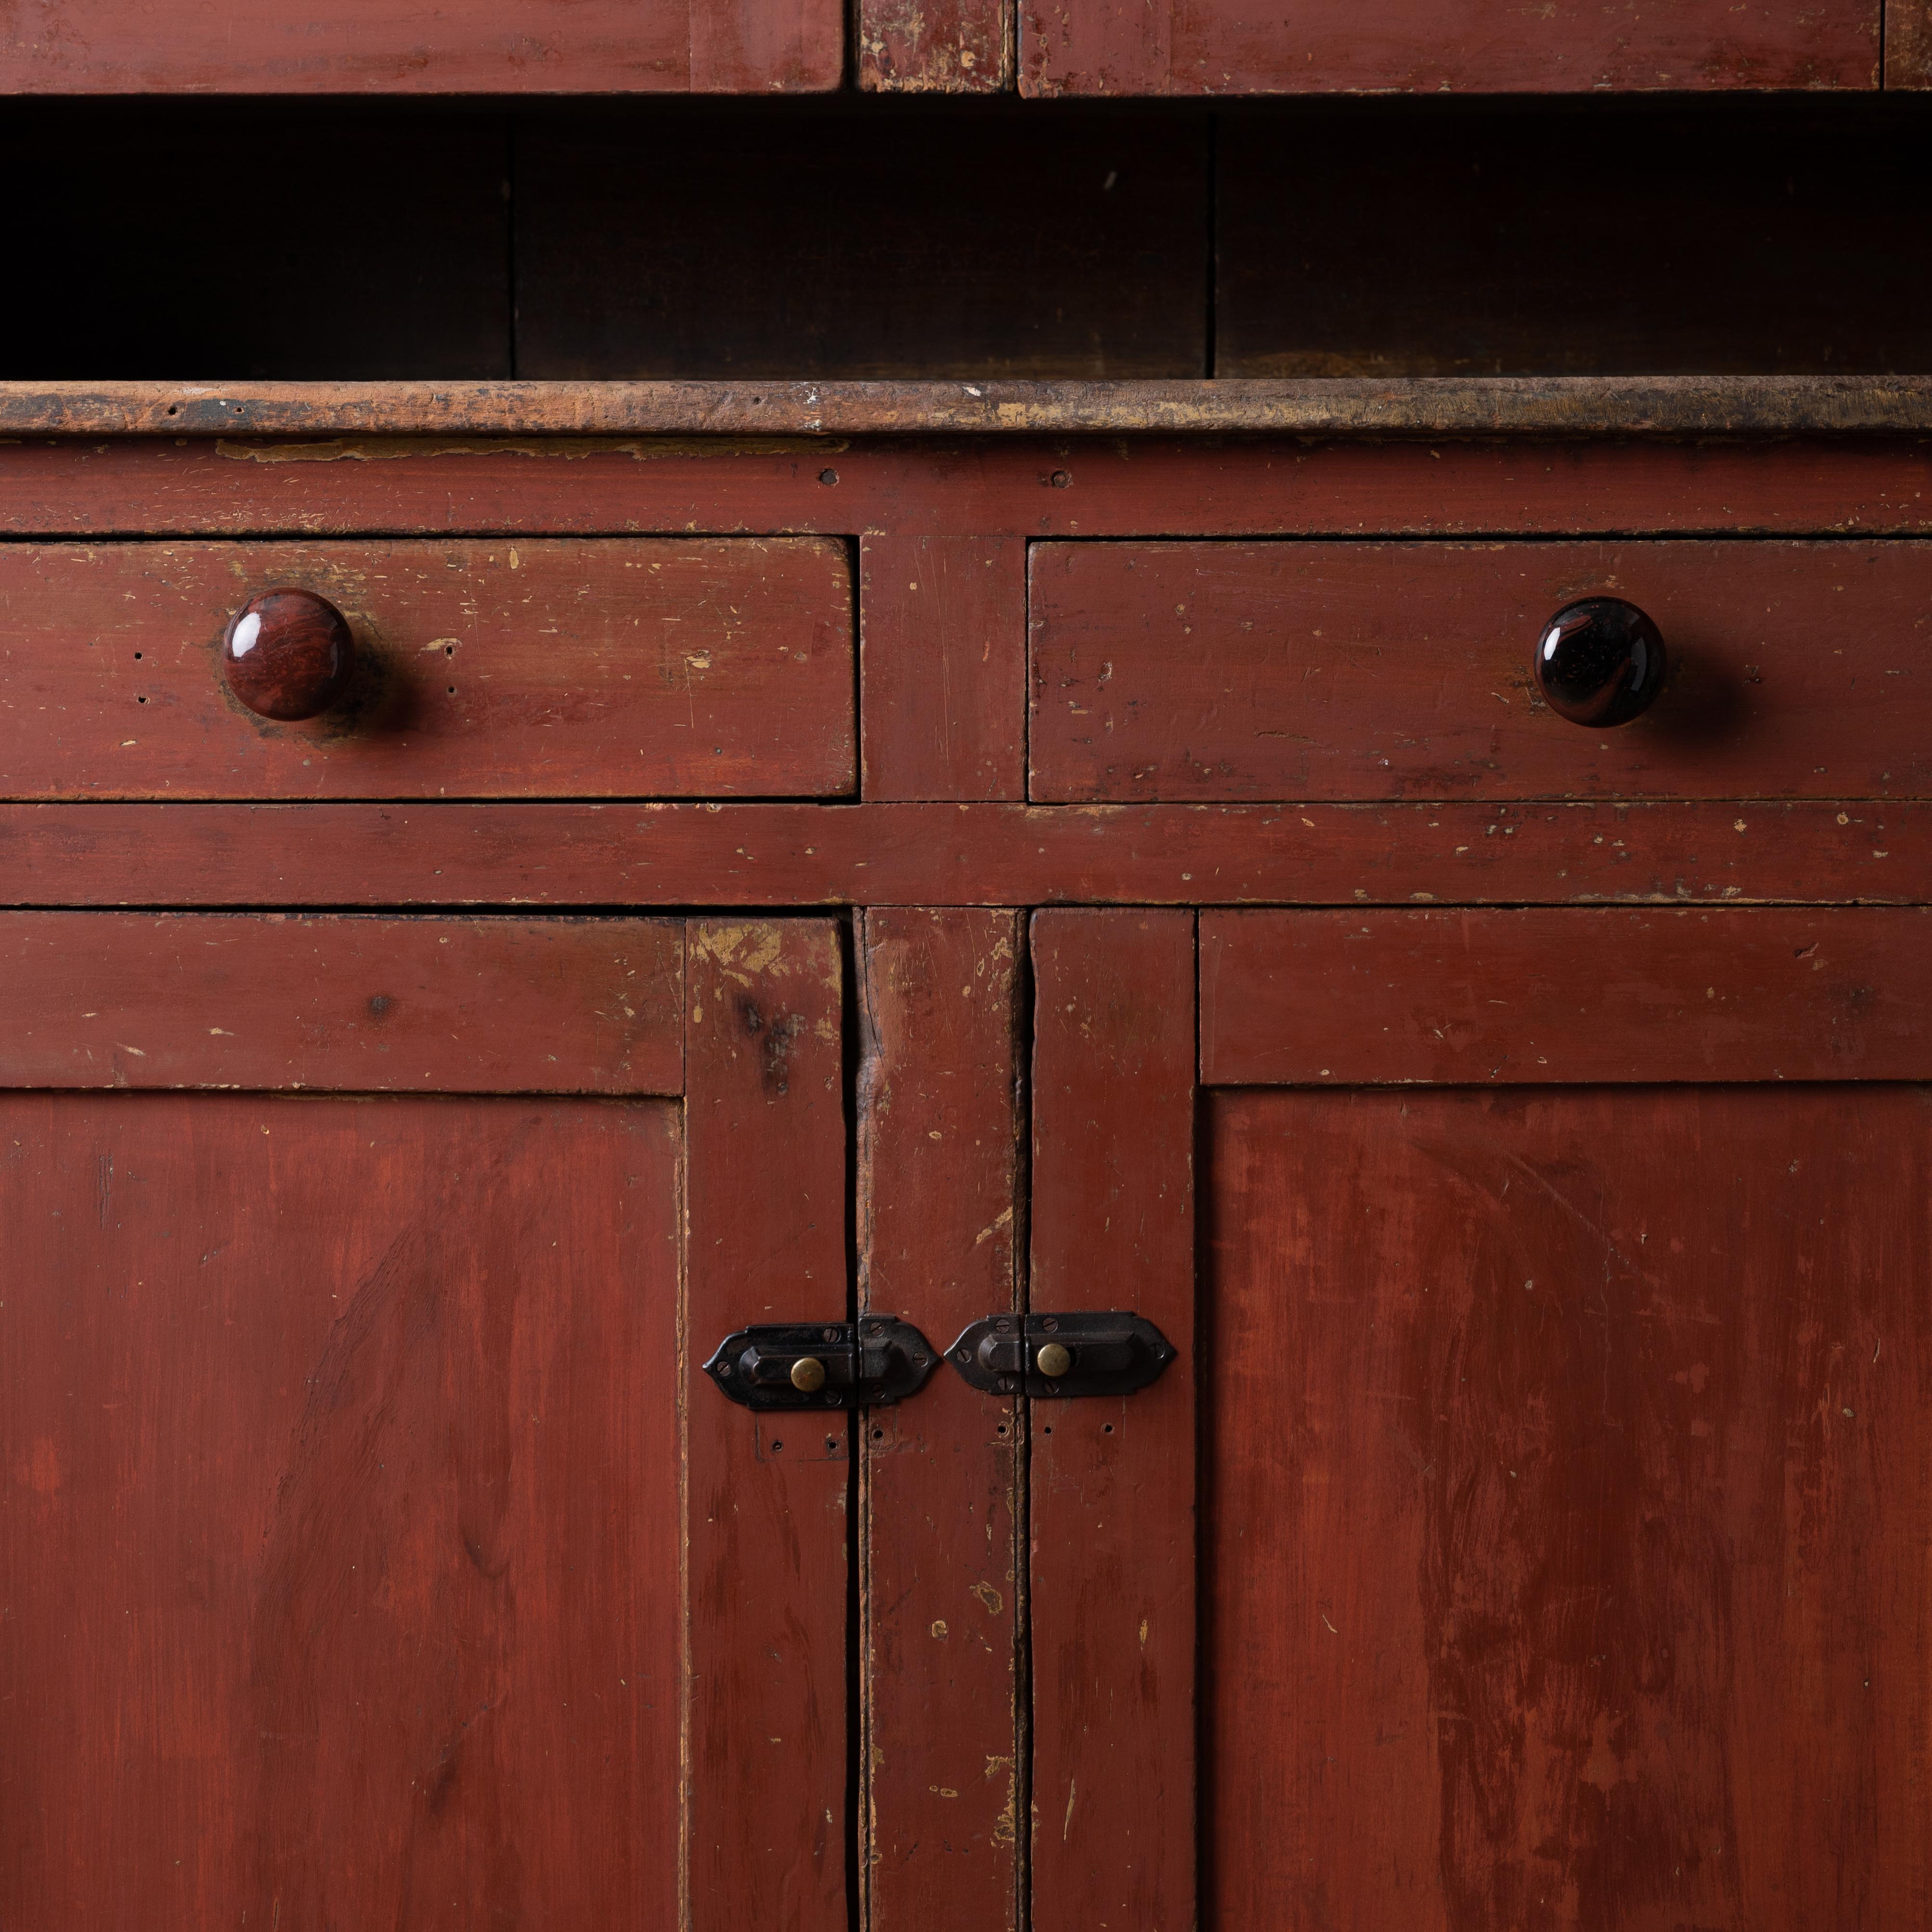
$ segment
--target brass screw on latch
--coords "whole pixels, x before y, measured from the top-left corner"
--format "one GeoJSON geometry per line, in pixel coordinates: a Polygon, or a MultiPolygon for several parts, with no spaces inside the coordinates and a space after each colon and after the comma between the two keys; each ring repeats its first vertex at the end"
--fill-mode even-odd
{"type": "Polygon", "coordinates": [[[1036,1366],[1041,1375],[1050,1379],[1055,1379],[1066,1374],[1071,1366],[1071,1357],[1067,1348],[1057,1342],[1048,1342],[1039,1348],[1036,1358],[1036,1366]]]}
{"type": "Polygon", "coordinates": [[[795,1388],[806,1394],[816,1393],[824,1386],[826,1378],[825,1365],[819,1358],[807,1356],[794,1361],[790,1372],[790,1380],[795,1388]]]}

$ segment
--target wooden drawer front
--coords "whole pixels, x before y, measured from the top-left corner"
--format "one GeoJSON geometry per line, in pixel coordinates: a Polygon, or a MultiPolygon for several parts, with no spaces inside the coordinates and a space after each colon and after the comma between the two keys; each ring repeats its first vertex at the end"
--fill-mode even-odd
{"type": "Polygon", "coordinates": [[[1932,789],[1932,550],[1919,544],[1733,542],[1466,544],[1323,543],[1040,543],[1032,550],[1030,795],[1041,801],[1918,796],[1932,789]],[[1670,652],[1670,680],[1648,713],[1616,730],[1579,728],[1548,709],[1532,680],[1532,652],[1548,618],[1570,602],[1599,594],[1629,599],[1655,619],[1670,652]]]}
{"type": "Polygon", "coordinates": [[[854,626],[848,554],[836,539],[657,539],[164,543],[0,548],[0,793],[15,799],[842,796],[855,784],[854,626]],[[218,656],[228,617],[258,592],[286,584],[313,590],[338,606],[355,630],[357,668],[346,697],[315,721],[281,724],[254,716],[228,694],[218,656]]]}
{"type": "Polygon", "coordinates": [[[812,91],[836,87],[842,71],[843,11],[835,0],[772,6],[768,0],[576,0],[567,8],[538,0],[472,0],[457,8],[404,11],[365,0],[252,4],[250,0],[20,0],[0,15],[0,92],[12,93],[512,93],[812,91]]]}
{"type": "Polygon", "coordinates": [[[1401,0],[1368,21],[1345,0],[1319,0],[1288,10],[1238,0],[1063,0],[1057,6],[1020,8],[1022,91],[1046,95],[1376,92],[1571,92],[1601,89],[1689,91],[1800,88],[1874,88],[1880,84],[1880,0],[1835,0],[1818,8],[1780,0],[1679,0],[1670,7],[1595,6],[1562,0],[1527,11],[1499,0],[1401,0]]]}

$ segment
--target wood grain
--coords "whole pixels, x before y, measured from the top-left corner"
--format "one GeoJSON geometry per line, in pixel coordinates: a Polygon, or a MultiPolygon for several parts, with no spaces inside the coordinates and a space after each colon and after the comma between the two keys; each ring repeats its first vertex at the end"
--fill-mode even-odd
{"type": "Polygon", "coordinates": [[[1214,1376],[1204,1533],[1205,1842],[1211,1923],[1414,1926],[1420,1932],[1486,1932],[1486,1928],[1886,1927],[1917,1923],[1932,1882],[1923,1811],[1932,1718],[1922,1502],[1932,1472],[1932,1232],[1924,1184],[1932,1118],[1922,1088],[1832,1085],[1811,1088],[1216,1094],[1208,1105],[1214,1376]]]}
{"type": "Polygon", "coordinates": [[[992,436],[976,440],[966,458],[942,440],[640,437],[494,439],[328,436],[286,442],[219,438],[0,440],[0,530],[20,536],[356,535],[370,529],[446,538],[452,526],[479,536],[744,533],[1058,538],[1739,535],[1910,536],[1932,533],[1932,442],[1910,436],[1814,436],[1767,449],[1753,440],[1618,440],[1208,438],[1123,435],[1108,440],[992,436]]]}
{"type": "Polygon", "coordinates": [[[1932,900],[1932,807],[1850,801],[1794,804],[1508,805],[1060,807],[993,805],[741,806],[0,806],[0,906],[338,906],[348,879],[362,905],[608,907],[1154,904],[1407,904],[1417,902],[1720,904],[1795,900],[1912,904],[1932,900]]]}
{"type": "Polygon", "coordinates": [[[680,1642],[676,1411],[679,1114],[666,1102],[10,1093],[1,1098],[0,1448],[9,1476],[0,1540],[9,1639],[0,1654],[0,1917],[17,1925],[201,1927],[674,1923],[678,1916],[680,1642]]]}
{"type": "Polygon", "coordinates": [[[1888,90],[1918,90],[1932,86],[1932,10],[1924,0],[1887,0],[1885,7],[1885,87],[1888,90]]]}
{"type": "Polygon", "coordinates": [[[1035,544],[1029,566],[1033,680],[1029,794],[1041,801],[1298,798],[1916,796],[1932,789],[1932,550],[1916,545],[1608,542],[1528,547],[1300,544],[1035,544]],[[1548,709],[1531,678],[1530,656],[1550,616],[1580,596],[1626,598],[1656,620],[1670,654],[1667,686],[1646,716],[1616,730],[1583,730],[1548,709]]]}
{"type": "MultiPolygon", "coordinates": [[[[1014,1400],[983,1394],[943,1370],[912,1402],[866,1415],[863,1629],[868,1806],[863,1854],[874,1932],[994,1932],[1020,1923],[1018,1821],[1026,1808],[1020,1653],[1025,1628],[1022,1473],[1014,1400]]],[[[864,914],[858,947],[864,1046],[858,1088],[860,1308],[908,1319],[942,1349],[969,1323],[1019,1306],[1018,1246],[1023,1226],[1020,917],[1011,911],[899,910],[864,914]]]]}
{"type": "Polygon", "coordinates": [[[914,93],[986,93],[1009,90],[1014,86],[1014,11],[1008,0],[944,0],[944,4],[922,4],[921,0],[858,0],[856,26],[859,86],[867,91],[914,93]]]}
{"type": "MultiPolygon", "coordinates": [[[[1894,244],[1888,210],[1932,195],[1932,151],[1899,104],[1815,94],[1699,102],[1622,100],[1411,102],[1394,117],[1378,101],[1312,104],[1290,120],[1268,110],[1228,112],[1217,119],[1216,377],[1670,376],[1684,370],[1735,377],[1915,370],[1932,366],[1932,263],[1894,244]]],[[[1896,62],[1896,0],[1886,25],[1888,64],[1896,62]]]]}
{"type": "Polygon", "coordinates": [[[723,1337],[746,1323],[850,1319],[846,1244],[848,1180],[842,1046],[843,974],[836,926],[817,920],[692,922],[688,926],[686,1304],[682,1337],[689,1687],[685,1731],[688,1922],[694,1932],[741,1932],[747,1926],[783,1926],[801,1932],[847,1932],[847,1852],[857,1822],[848,1816],[850,1463],[848,1417],[838,1411],[762,1418],[723,1398],[700,1366],[723,1337]]]}
{"type": "Polygon", "coordinates": [[[1030,1308],[1034,1311],[1122,1309],[1150,1318],[1179,1350],[1179,1359],[1154,1386],[1126,1398],[1031,1403],[1030,1467],[1034,1742],[1033,1924],[1045,1932],[1113,1924],[1183,1932],[1196,1924],[1195,1765],[1195,920],[1186,912],[1064,910],[1037,912],[1030,922],[1035,1003],[1030,1308]]]}
{"type": "Polygon", "coordinates": [[[562,380],[414,383],[404,381],[185,382],[11,380],[0,382],[0,429],[12,434],[84,436],[686,435],[1198,434],[1657,436],[1932,431],[1932,375],[1769,375],[1258,380],[562,380]]]}
{"type": "Polygon", "coordinates": [[[8,546],[0,550],[0,717],[10,729],[3,788],[10,796],[303,797],[849,792],[854,786],[854,624],[849,562],[843,546],[820,538],[751,542],[727,539],[8,546]],[[218,652],[229,616],[261,589],[292,583],[321,592],[341,610],[356,634],[357,663],[346,696],[321,719],[294,726],[254,717],[224,689],[218,652]]]}
{"type": "Polygon", "coordinates": [[[328,0],[322,7],[264,8],[232,0],[190,8],[181,0],[152,8],[131,0],[23,0],[9,11],[0,49],[0,90],[10,94],[518,94],[808,91],[836,88],[843,72],[843,14],[830,0],[583,0],[566,8],[550,0],[482,0],[436,22],[426,37],[423,16],[399,14],[369,0],[328,0]]]}
{"type": "Polygon", "coordinates": [[[1360,92],[1581,93],[1598,89],[1692,91],[1784,88],[1874,89],[1878,86],[1879,0],[1840,0],[1831,8],[1808,11],[1784,0],[1756,0],[1739,15],[1710,0],[1693,0],[1653,15],[1631,1],[1598,10],[1565,1],[1527,18],[1493,0],[1408,0],[1377,15],[1373,32],[1364,32],[1359,14],[1333,0],[1282,16],[1250,0],[1157,0],[1147,7],[1121,0],[1024,0],[1019,13],[1020,92],[1034,96],[1360,92]]]}
{"type": "Polygon", "coordinates": [[[1932,926],[1922,908],[1768,909],[1681,911],[1587,910],[1288,914],[1209,912],[1202,915],[1202,1073],[1209,1084],[1739,1082],[1932,1078],[1932,1044],[1922,1022],[1932,992],[1932,926]]]}
{"type": "Polygon", "coordinates": [[[517,236],[519,374],[536,379],[758,377],[745,405],[760,430],[796,428],[826,406],[800,379],[918,377],[938,368],[963,378],[1193,377],[1206,372],[1208,197],[1206,130],[1198,123],[989,112],[910,119],[861,100],[834,107],[774,107],[726,125],[690,112],[530,123],[519,133],[517,236]],[[826,211],[860,208],[864,220],[829,218],[826,211]]]}
{"type": "Polygon", "coordinates": [[[683,932],[676,920],[326,917],[35,912],[0,916],[0,975],[8,991],[0,1033],[0,1088],[223,1088],[678,1094],[683,1090],[683,932]]]}
{"type": "Polygon", "coordinates": [[[1024,741],[1026,637],[1025,544],[1018,539],[922,536],[861,539],[861,705],[863,796],[883,800],[1021,799],[1026,793],[1024,741]]]}

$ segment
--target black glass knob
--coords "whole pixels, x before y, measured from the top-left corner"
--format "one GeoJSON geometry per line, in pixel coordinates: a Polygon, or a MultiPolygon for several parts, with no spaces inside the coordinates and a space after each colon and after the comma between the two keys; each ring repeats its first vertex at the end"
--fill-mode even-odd
{"type": "Polygon", "coordinates": [[[1552,710],[1573,722],[1596,728],[1628,723],[1648,709],[1662,686],[1666,670],[1666,648],[1657,626],[1643,610],[1619,598],[1601,597],[1582,599],[1558,611],[1544,626],[1535,647],[1534,665],[1538,686],[1552,710]]]}

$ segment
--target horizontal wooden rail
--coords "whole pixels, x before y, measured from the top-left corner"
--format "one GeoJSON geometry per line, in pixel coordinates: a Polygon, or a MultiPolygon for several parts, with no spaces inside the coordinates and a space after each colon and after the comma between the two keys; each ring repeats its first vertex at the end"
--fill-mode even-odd
{"type": "Polygon", "coordinates": [[[1549,904],[1932,902],[1932,804],[1850,801],[1746,803],[1706,801],[1637,805],[1166,806],[1038,807],[1005,804],[720,805],[462,804],[28,804],[0,806],[0,904],[18,906],[812,907],[864,905],[1549,904]]]}

